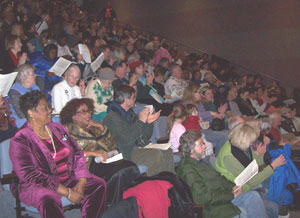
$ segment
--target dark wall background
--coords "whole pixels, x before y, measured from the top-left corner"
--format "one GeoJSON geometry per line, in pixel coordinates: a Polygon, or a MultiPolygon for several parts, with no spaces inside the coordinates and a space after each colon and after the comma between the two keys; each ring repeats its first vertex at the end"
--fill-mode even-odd
{"type": "MultiPolygon", "coordinates": [[[[295,87],[300,85],[300,1],[257,0],[183,0],[111,0],[112,4],[120,20],[139,26],[144,29],[162,35],[224,58],[248,68],[255,72],[259,72],[277,79],[285,86],[295,87]]],[[[106,1],[98,1],[100,5],[104,5],[106,1]]]]}

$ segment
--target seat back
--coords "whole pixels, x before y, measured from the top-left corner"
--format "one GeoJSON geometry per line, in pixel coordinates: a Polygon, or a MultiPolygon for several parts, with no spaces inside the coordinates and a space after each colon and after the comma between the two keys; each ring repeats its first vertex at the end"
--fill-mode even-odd
{"type": "MultiPolygon", "coordinates": [[[[12,163],[9,156],[9,149],[10,139],[8,139],[0,143],[0,178],[3,178],[3,175],[12,173],[13,168],[12,163]]],[[[10,191],[9,185],[3,185],[4,190],[10,191]]]]}

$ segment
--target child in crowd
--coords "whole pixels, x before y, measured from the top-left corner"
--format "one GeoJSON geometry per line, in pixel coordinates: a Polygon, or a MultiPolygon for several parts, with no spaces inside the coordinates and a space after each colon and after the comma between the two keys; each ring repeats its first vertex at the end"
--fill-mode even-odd
{"type": "Polygon", "coordinates": [[[178,104],[174,106],[172,112],[168,117],[168,126],[167,135],[169,135],[169,142],[171,145],[172,152],[175,153],[179,152],[178,148],[180,144],[179,141],[179,140],[181,136],[186,130],[184,126],[182,124],[183,122],[186,118],[186,111],[184,105],[180,104],[178,104]]]}
{"type": "MultiPolygon", "coordinates": [[[[198,109],[196,105],[192,104],[187,104],[185,108],[186,108],[186,118],[184,122],[181,124],[185,127],[186,131],[191,130],[197,130],[201,132],[201,128],[202,118],[201,119],[198,115],[198,109]]],[[[214,155],[213,154],[213,147],[212,143],[207,141],[205,138],[204,134],[202,134],[202,137],[204,142],[206,146],[206,156],[214,155]]]]}

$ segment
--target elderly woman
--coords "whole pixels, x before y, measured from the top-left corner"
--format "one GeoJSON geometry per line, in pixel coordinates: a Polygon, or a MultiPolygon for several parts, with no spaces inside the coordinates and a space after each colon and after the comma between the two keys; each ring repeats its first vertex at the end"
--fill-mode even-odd
{"type": "Polygon", "coordinates": [[[85,93],[86,93],[86,97],[91,99],[94,101],[94,105],[95,109],[93,116],[93,120],[100,122],[105,118],[106,114],[107,106],[106,104],[112,101],[113,97],[113,90],[112,82],[115,78],[114,72],[109,68],[102,68],[99,73],[99,77],[92,80],[88,83],[85,93]]]}
{"type": "MultiPolygon", "coordinates": [[[[265,165],[263,160],[264,154],[266,150],[266,146],[267,142],[263,139],[259,139],[259,131],[257,131],[252,127],[255,125],[250,125],[247,123],[240,123],[232,129],[229,135],[229,139],[226,143],[222,148],[219,153],[216,160],[216,170],[219,172],[229,180],[233,182],[236,177],[255,159],[260,167],[259,173],[249,180],[243,187],[243,191],[248,191],[252,188],[255,188],[267,179],[273,174],[275,169],[279,167],[285,163],[285,159],[283,155],[281,155],[274,160],[269,165],[265,165]]],[[[264,200],[264,201],[269,217],[277,217],[277,205],[268,200],[264,200]]]]}
{"type": "MultiPolygon", "coordinates": [[[[201,91],[200,86],[194,84],[190,84],[184,91],[183,94],[182,103],[185,105],[189,104],[193,104],[197,106],[198,110],[198,116],[202,118],[203,121],[208,121],[211,123],[214,118],[218,118],[222,116],[216,112],[206,110],[201,102],[202,98],[202,94],[201,91]]],[[[219,151],[227,140],[228,136],[228,132],[227,130],[219,131],[215,131],[211,129],[206,129],[208,130],[202,130],[203,134],[204,133],[207,140],[208,141],[212,143],[215,149],[215,153],[218,154],[219,151]]]]}
{"type": "Polygon", "coordinates": [[[115,139],[107,127],[91,119],[91,115],[94,109],[93,100],[87,98],[73,99],[61,110],[60,117],[61,122],[66,128],[70,134],[76,141],[85,154],[87,164],[90,171],[95,175],[106,180],[108,189],[108,196],[107,200],[110,205],[117,202],[122,199],[123,192],[128,188],[128,184],[140,175],[138,168],[134,163],[126,160],[122,160],[108,164],[104,163],[97,163],[94,161],[94,157],[102,157],[104,161],[108,156],[107,152],[117,150],[115,143],[115,139]]]}
{"type": "Polygon", "coordinates": [[[54,110],[54,114],[59,114],[61,110],[66,104],[69,101],[75,98],[80,98],[85,95],[85,87],[84,82],[82,79],[80,82],[80,88],[76,85],[80,78],[81,73],[79,68],[76,64],[71,64],[64,74],[64,80],[54,86],[51,93],[52,99],[52,103],[54,110]]]}
{"type": "Polygon", "coordinates": [[[25,53],[21,54],[21,51],[22,45],[20,37],[13,35],[8,35],[5,41],[6,51],[1,51],[1,56],[0,58],[1,64],[0,68],[3,69],[0,74],[8,74],[14,71],[14,69],[21,65],[26,63],[27,58],[27,54],[25,53]]]}
{"type": "Polygon", "coordinates": [[[23,113],[20,108],[19,103],[20,97],[26,93],[31,91],[34,90],[39,90],[39,88],[35,83],[36,76],[34,70],[35,70],[34,66],[28,65],[29,64],[24,64],[17,68],[18,75],[17,76],[16,81],[11,88],[9,92],[9,101],[11,109],[12,114],[11,116],[15,118],[16,124],[16,125],[19,129],[26,121],[25,115],[23,113]]]}
{"type": "Polygon", "coordinates": [[[42,217],[64,217],[64,212],[61,200],[62,196],[66,197],[73,203],[81,203],[82,207],[81,212],[83,217],[98,217],[104,208],[106,197],[106,185],[103,179],[97,177],[89,173],[87,167],[83,152],[74,140],[63,126],[57,123],[51,123],[51,115],[52,109],[49,108],[49,103],[45,94],[36,90],[25,94],[20,99],[20,107],[27,120],[24,126],[11,140],[9,153],[13,166],[15,172],[19,179],[19,192],[20,200],[26,204],[37,208],[42,217]]]}

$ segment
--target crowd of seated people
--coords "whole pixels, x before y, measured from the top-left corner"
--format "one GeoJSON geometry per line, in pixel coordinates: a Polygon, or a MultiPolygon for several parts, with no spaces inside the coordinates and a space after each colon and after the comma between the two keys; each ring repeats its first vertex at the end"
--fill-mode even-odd
{"type": "Polygon", "coordinates": [[[62,195],[74,203],[82,203],[82,217],[96,217],[108,206],[117,203],[131,182],[140,176],[137,165],[147,166],[146,174],[150,177],[164,171],[175,173],[176,166],[178,176],[191,187],[195,203],[205,204],[204,217],[279,217],[288,217],[288,209],[298,203],[298,181],[291,178],[298,177],[299,173],[292,171],[291,150],[300,149],[300,88],[295,88],[290,97],[277,80],[268,85],[259,74],[238,74],[236,69],[228,63],[207,54],[188,53],[182,48],[165,39],[139,31],[129,25],[121,25],[116,18],[90,13],[85,3],[79,7],[74,1],[13,0],[1,2],[0,55],[0,75],[19,72],[6,98],[0,96],[0,142],[11,138],[10,155],[14,170],[20,181],[20,201],[38,208],[42,217],[63,217],[63,210],[60,200],[62,195]],[[167,117],[168,123],[167,137],[172,147],[166,150],[140,148],[148,144],[162,116],[167,117]],[[260,165],[260,172],[242,187],[234,187],[234,180],[253,159],[260,165]],[[261,192],[261,187],[276,189],[274,181],[283,167],[290,169],[290,178],[280,176],[287,183],[276,193],[279,198],[261,192]],[[81,51],[80,44],[85,45],[90,52],[91,62],[103,53],[104,60],[99,68],[93,71],[81,51]],[[117,150],[123,154],[124,160],[108,165],[95,163],[95,157],[101,157],[105,162],[111,150],[117,150]],[[73,62],[61,76],[49,71],[60,56],[73,62]],[[49,27],[37,33],[37,29],[45,21],[49,27]],[[176,154],[181,158],[180,164],[174,162],[176,154]],[[37,193],[35,199],[31,198],[33,192],[37,193]]]}

